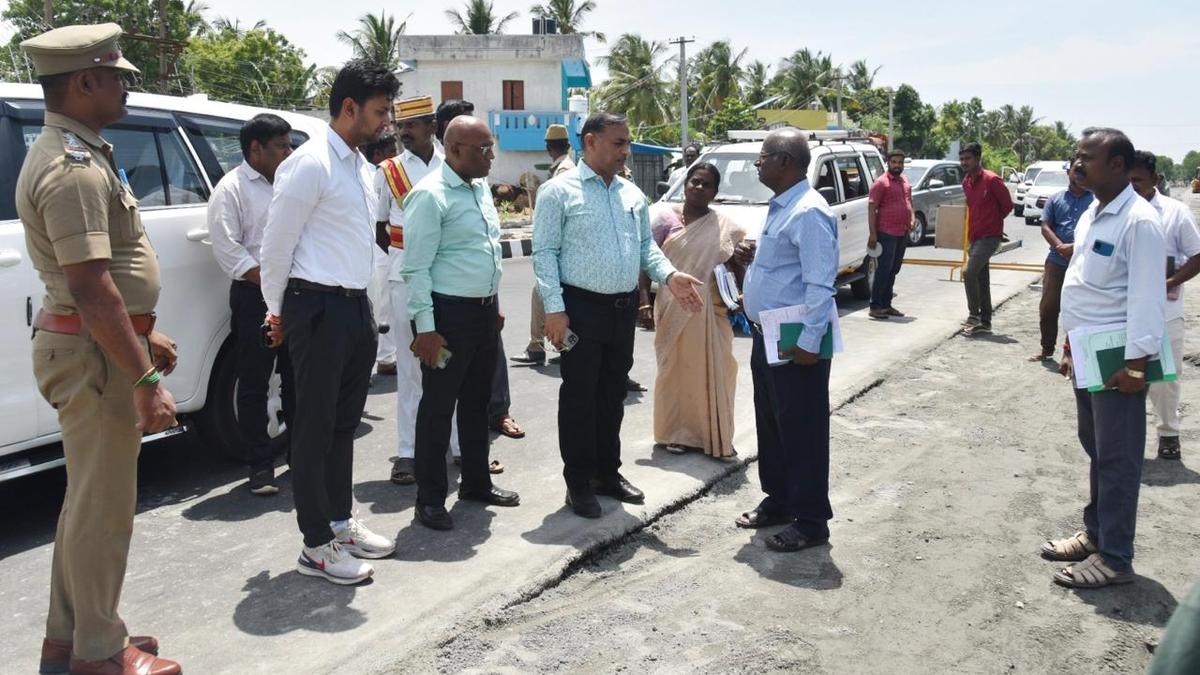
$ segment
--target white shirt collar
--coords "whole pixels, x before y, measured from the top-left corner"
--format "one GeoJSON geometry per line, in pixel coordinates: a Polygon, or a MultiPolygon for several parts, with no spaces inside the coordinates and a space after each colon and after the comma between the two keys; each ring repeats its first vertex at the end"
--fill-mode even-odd
{"type": "Polygon", "coordinates": [[[1131,184],[1126,186],[1122,192],[1108,204],[1105,207],[1100,213],[1104,214],[1117,215],[1125,207],[1129,200],[1137,196],[1131,184]]]}
{"type": "Polygon", "coordinates": [[[266,181],[266,178],[249,164],[248,161],[244,160],[241,165],[241,169],[247,176],[250,180],[255,181],[259,180],[266,181]]]}
{"type": "Polygon", "coordinates": [[[400,157],[401,161],[407,163],[412,162],[416,162],[426,166],[432,166],[440,159],[444,159],[444,152],[440,143],[434,138],[433,145],[433,152],[429,163],[427,164],[419,157],[406,148],[401,153],[400,157]]]}
{"type": "Polygon", "coordinates": [[[332,126],[327,126],[327,136],[329,144],[334,150],[339,160],[345,160],[349,155],[358,153],[347,144],[333,128],[332,126]]]}

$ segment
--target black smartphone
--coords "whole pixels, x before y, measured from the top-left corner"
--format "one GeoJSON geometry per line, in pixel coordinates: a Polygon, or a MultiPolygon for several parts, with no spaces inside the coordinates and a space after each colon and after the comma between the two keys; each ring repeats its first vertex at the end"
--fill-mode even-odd
{"type": "Polygon", "coordinates": [[[276,347],[272,343],[272,339],[270,334],[272,330],[272,325],[268,322],[264,322],[260,328],[261,332],[262,343],[265,347],[272,348],[276,347]]]}

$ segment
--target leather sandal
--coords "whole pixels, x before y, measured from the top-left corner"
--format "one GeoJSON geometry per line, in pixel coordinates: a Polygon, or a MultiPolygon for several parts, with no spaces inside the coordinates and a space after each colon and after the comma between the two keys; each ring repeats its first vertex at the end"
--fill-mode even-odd
{"type": "Polygon", "coordinates": [[[1099,588],[1111,585],[1132,583],[1137,576],[1131,571],[1127,572],[1119,572],[1112,569],[1103,559],[1099,553],[1094,553],[1083,561],[1062,569],[1055,573],[1053,578],[1056,583],[1067,587],[1085,589],[1099,588]]]}
{"type": "Polygon", "coordinates": [[[507,437],[517,439],[524,438],[526,434],[519,424],[509,415],[503,415],[493,420],[491,429],[507,437]]]}
{"type": "Polygon", "coordinates": [[[1070,537],[1057,540],[1050,540],[1043,543],[1040,550],[1042,557],[1048,560],[1074,562],[1083,561],[1089,556],[1097,552],[1098,548],[1085,531],[1079,531],[1070,537]]]}
{"type": "Polygon", "coordinates": [[[746,529],[755,529],[777,525],[782,525],[791,523],[795,519],[785,514],[778,512],[767,511],[761,505],[751,510],[743,513],[739,517],[735,519],[735,523],[738,527],[746,529]]]}

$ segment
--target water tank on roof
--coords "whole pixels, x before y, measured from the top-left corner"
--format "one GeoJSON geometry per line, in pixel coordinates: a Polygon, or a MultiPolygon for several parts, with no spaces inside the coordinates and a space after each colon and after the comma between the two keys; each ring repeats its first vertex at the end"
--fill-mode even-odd
{"type": "Polygon", "coordinates": [[[568,111],[571,113],[576,113],[586,117],[589,113],[589,105],[587,96],[577,94],[569,97],[568,100],[568,111]]]}

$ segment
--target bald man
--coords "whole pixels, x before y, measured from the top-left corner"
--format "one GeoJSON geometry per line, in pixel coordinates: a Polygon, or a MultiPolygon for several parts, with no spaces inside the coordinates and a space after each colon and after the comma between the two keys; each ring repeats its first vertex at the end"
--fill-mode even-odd
{"type": "Polygon", "coordinates": [[[417,415],[415,438],[415,473],[418,489],[415,518],[430,529],[448,530],[454,526],[445,504],[448,490],[445,457],[451,429],[451,418],[457,408],[462,465],[459,499],[486,503],[495,506],[518,506],[518,494],[493,486],[489,471],[488,402],[503,320],[496,305],[501,273],[500,221],[486,180],[494,155],[494,140],[485,122],[467,115],[451,120],[444,137],[445,161],[441,168],[420,181],[405,200],[405,255],[401,272],[409,288],[408,312],[416,327],[413,350],[421,362],[423,392],[417,415]]]}

